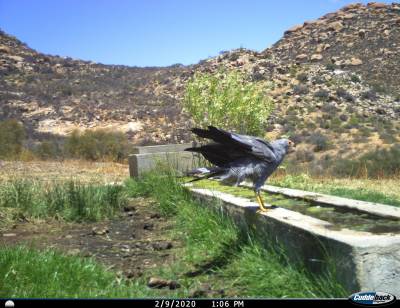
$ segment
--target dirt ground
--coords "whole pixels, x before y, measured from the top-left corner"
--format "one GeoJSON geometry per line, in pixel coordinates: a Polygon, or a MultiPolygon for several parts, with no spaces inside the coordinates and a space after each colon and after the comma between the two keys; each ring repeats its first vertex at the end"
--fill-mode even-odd
{"type": "Polygon", "coordinates": [[[137,198],[130,200],[129,204],[123,209],[118,217],[112,220],[95,223],[68,223],[55,220],[20,222],[15,224],[8,230],[2,233],[0,237],[0,246],[5,245],[24,244],[38,248],[54,248],[70,255],[79,255],[85,257],[92,257],[109,268],[120,272],[128,278],[139,277],[148,269],[174,262],[176,250],[181,247],[181,243],[171,238],[170,230],[171,222],[157,213],[155,204],[150,199],[137,198]]]}
{"type": "MultiPolygon", "coordinates": [[[[35,220],[29,221],[22,219],[5,230],[0,230],[0,246],[5,245],[24,244],[40,248],[54,248],[68,254],[94,258],[101,263],[123,274],[129,278],[139,277],[148,269],[163,265],[168,262],[173,262],[176,250],[181,247],[181,243],[173,239],[169,231],[173,223],[158,214],[156,205],[152,200],[143,198],[130,199],[128,204],[117,217],[111,220],[94,223],[71,223],[54,220],[35,220]]],[[[109,183],[122,181],[129,176],[128,165],[106,162],[91,162],[74,160],[60,162],[50,161],[16,162],[0,161],[0,182],[12,178],[31,178],[47,181],[74,179],[83,182],[109,183]]]]}

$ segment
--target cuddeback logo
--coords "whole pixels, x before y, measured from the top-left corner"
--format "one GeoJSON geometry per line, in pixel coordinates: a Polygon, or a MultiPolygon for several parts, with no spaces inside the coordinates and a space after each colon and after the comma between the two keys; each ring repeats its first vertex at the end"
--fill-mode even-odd
{"type": "Polygon", "coordinates": [[[383,292],[360,292],[358,293],[352,294],[349,298],[350,301],[356,304],[363,305],[387,305],[392,303],[396,301],[396,297],[393,295],[389,293],[383,292]]]}

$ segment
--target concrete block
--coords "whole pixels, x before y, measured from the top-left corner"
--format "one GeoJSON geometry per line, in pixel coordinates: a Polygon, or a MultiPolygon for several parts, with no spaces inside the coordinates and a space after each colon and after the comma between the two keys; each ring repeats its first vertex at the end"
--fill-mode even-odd
{"type": "Polygon", "coordinates": [[[199,159],[197,155],[189,152],[163,152],[159,153],[133,154],[128,157],[129,165],[130,176],[135,178],[140,177],[143,173],[147,172],[156,168],[158,164],[163,165],[167,165],[171,167],[176,170],[183,171],[187,171],[192,169],[196,166],[199,159]]]}

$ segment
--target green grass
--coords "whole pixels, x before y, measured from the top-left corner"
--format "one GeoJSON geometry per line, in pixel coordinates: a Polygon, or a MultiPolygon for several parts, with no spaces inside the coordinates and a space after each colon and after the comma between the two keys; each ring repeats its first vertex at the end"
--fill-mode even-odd
{"type": "Polygon", "coordinates": [[[155,199],[159,204],[160,212],[174,221],[175,225],[168,235],[183,242],[185,247],[179,250],[175,262],[145,273],[142,278],[130,280],[119,280],[116,274],[107,270],[90,259],[85,260],[78,257],[64,256],[51,250],[39,251],[24,247],[0,248],[0,297],[158,297],[162,296],[173,297],[188,297],[191,291],[202,283],[207,283],[215,290],[225,289],[225,296],[234,297],[346,297],[346,293],[333,277],[333,271],[328,271],[322,276],[313,276],[302,267],[287,261],[285,256],[276,249],[264,249],[260,239],[250,231],[238,228],[223,212],[211,210],[203,204],[193,199],[189,192],[180,185],[173,174],[153,174],[147,175],[140,181],[130,179],[125,182],[124,196],[133,197],[145,196],[155,199]],[[159,290],[146,288],[146,283],[149,276],[157,276],[177,280],[182,287],[175,290],[159,290]]]}
{"type": "Polygon", "coordinates": [[[193,272],[197,273],[195,281],[183,280],[183,288],[188,289],[201,282],[211,283],[215,289],[228,289],[228,296],[260,297],[338,297],[345,296],[345,292],[333,277],[333,272],[326,272],[324,276],[316,277],[307,272],[302,266],[292,264],[286,260],[285,256],[273,249],[264,249],[260,240],[251,231],[239,229],[223,212],[213,211],[193,199],[186,189],[182,188],[172,174],[163,177],[153,174],[149,174],[141,181],[128,180],[126,184],[133,196],[144,195],[153,197],[159,202],[164,214],[173,217],[176,222],[175,235],[183,239],[186,244],[182,258],[170,269],[163,269],[160,273],[167,277],[181,277],[180,273],[193,272]]]}
{"type": "Polygon", "coordinates": [[[0,249],[0,297],[18,297],[27,298],[32,297],[41,298],[76,298],[81,297],[85,298],[104,297],[126,297],[140,295],[140,288],[133,285],[129,285],[125,280],[119,281],[114,273],[97,264],[93,260],[70,256],[65,256],[52,250],[39,251],[29,248],[20,246],[18,247],[9,247],[0,249]]]}
{"type": "Polygon", "coordinates": [[[64,219],[68,221],[97,221],[106,218],[111,218],[126,201],[125,195],[122,192],[123,187],[108,185],[87,185],[72,181],[46,183],[33,180],[17,179],[1,183],[0,188],[0,208],[15,208],[23,217],[40,218],[56,217],[64,219]]]}
{"type": "Polygon", "coordinates": [[[400,206],[400,198],[397,196],[388,194],[365,188],[349,188],[336,183],[330,184],[326,181],[319,183],[318,181],[311,178],[305,174],[301,174],[299,175],[287,175],[282,178],[273,178],[268,182],[272,185],[283,187],[305,190],[328,194],[364,201],[374,202],[396,206],[400,206]]]}

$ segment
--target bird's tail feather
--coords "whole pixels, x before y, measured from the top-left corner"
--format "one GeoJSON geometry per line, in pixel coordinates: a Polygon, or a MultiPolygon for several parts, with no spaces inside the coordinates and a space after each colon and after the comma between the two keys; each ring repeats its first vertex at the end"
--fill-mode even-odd
{"type": "Polygon", "coordinates": [[[224,168],[214,167],[209,168],[201,167],[203,168],[198,168],[187,172],[186,175],[189,176],[197,176],[197,177],[185,183],[189,183],[206,179],[223,174],[226,170],[224,168]]]}

